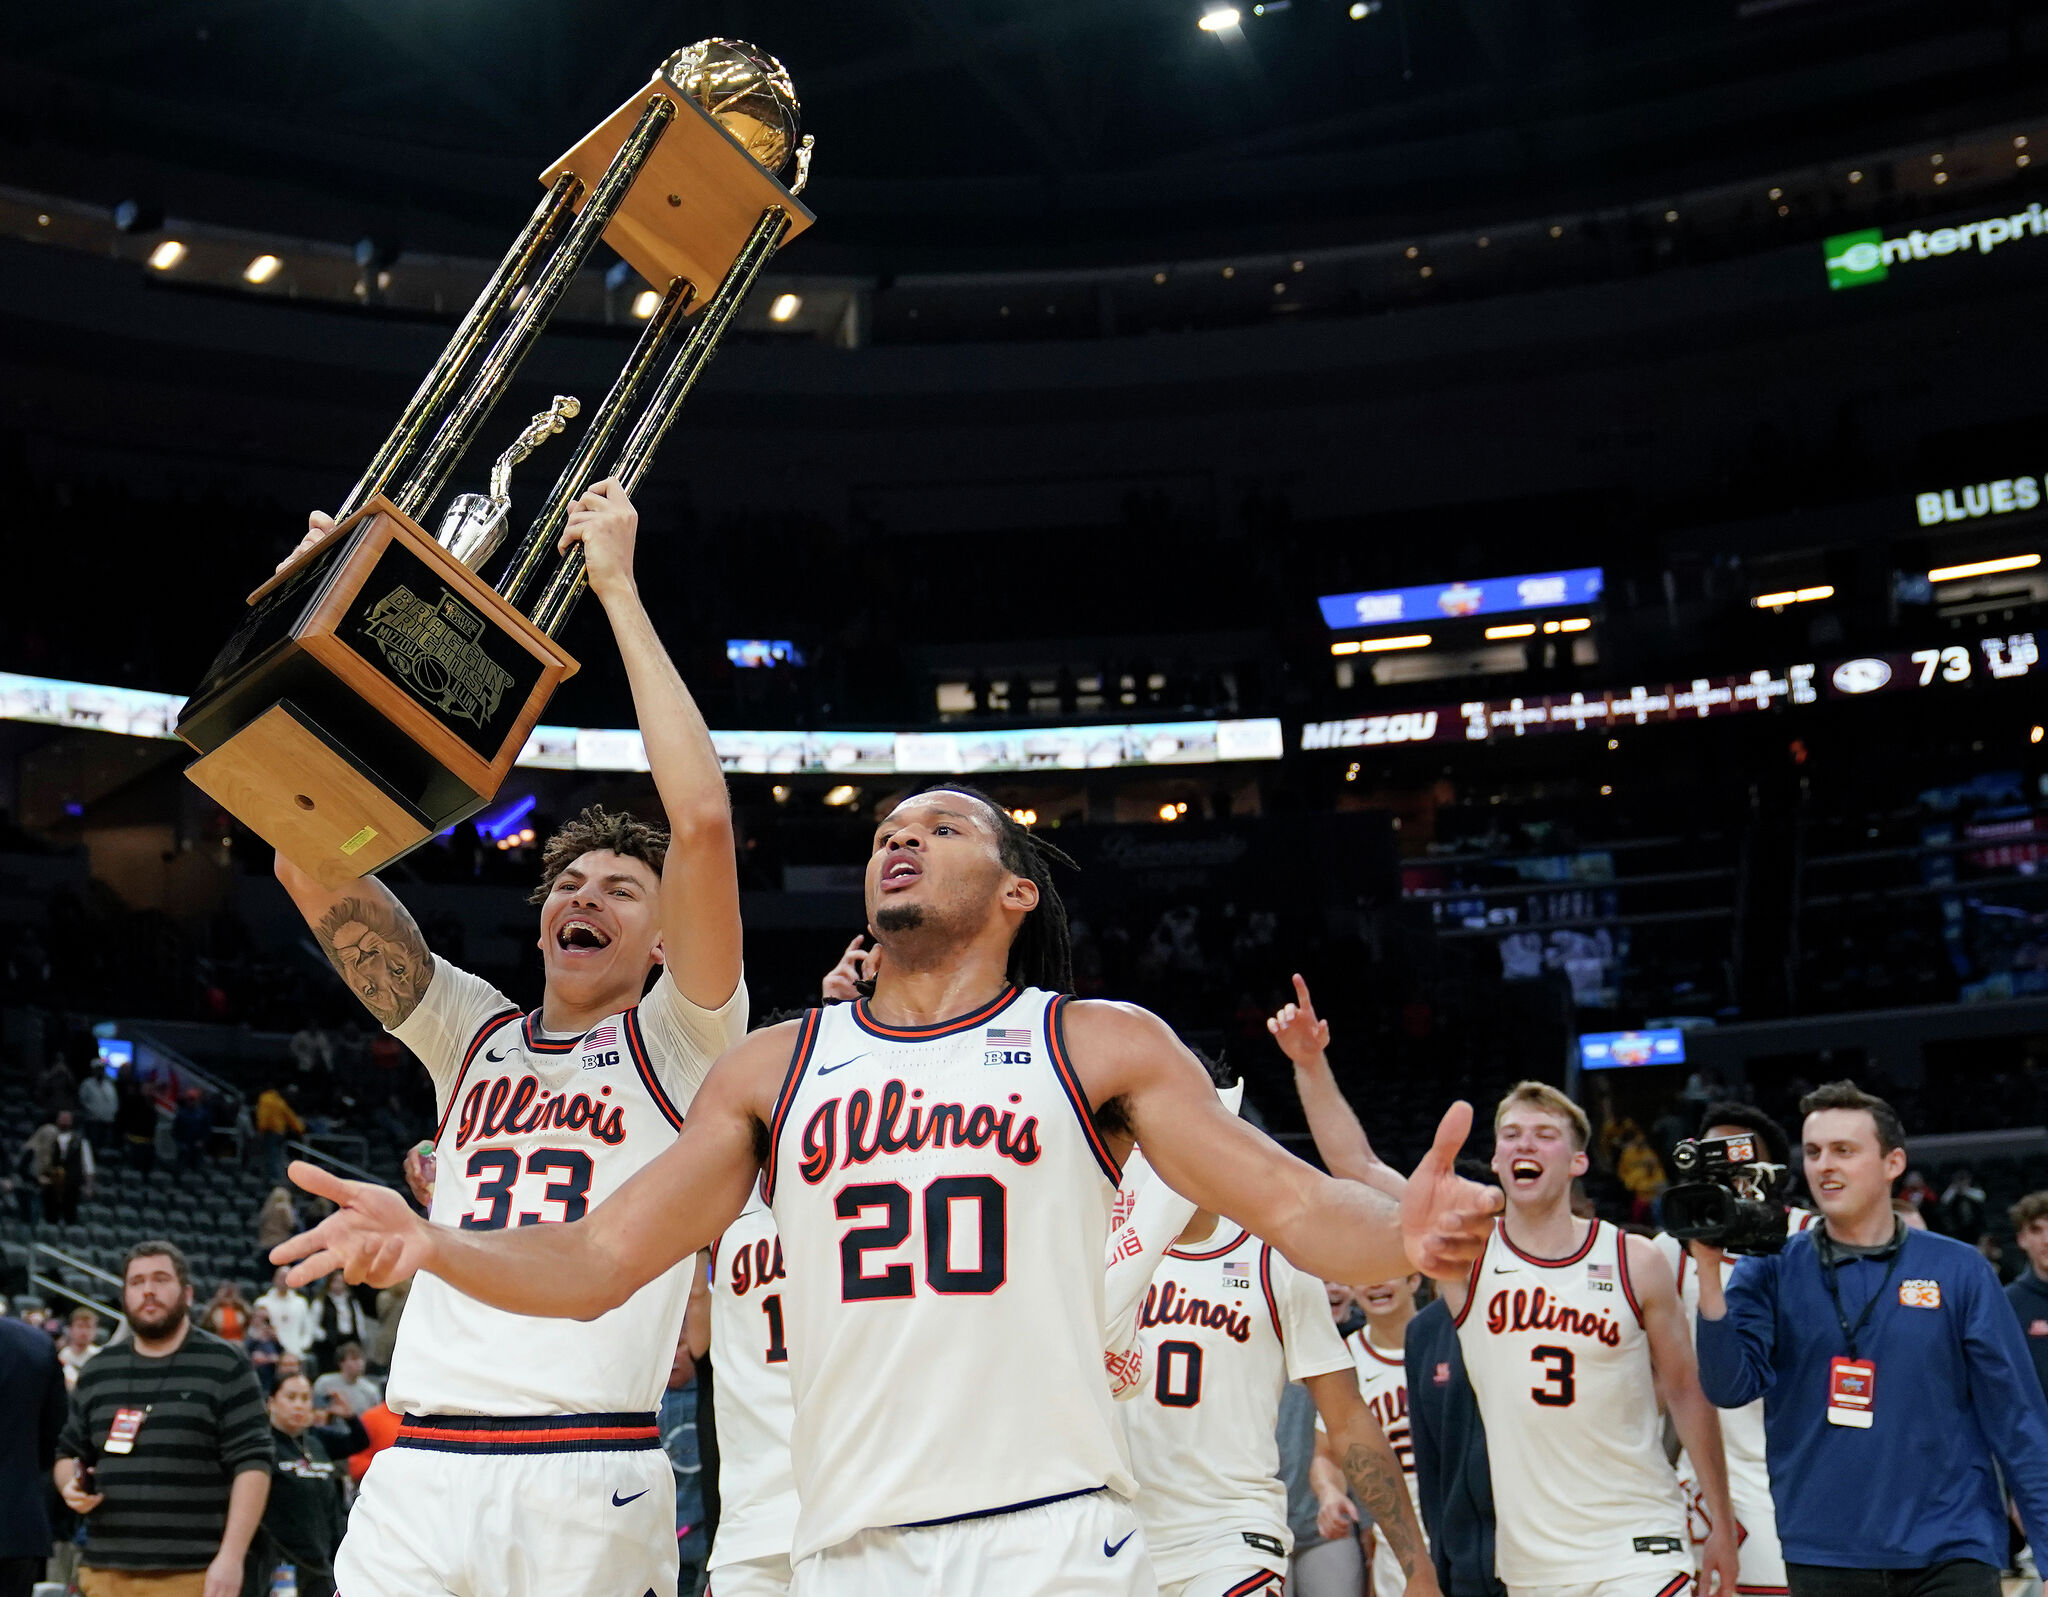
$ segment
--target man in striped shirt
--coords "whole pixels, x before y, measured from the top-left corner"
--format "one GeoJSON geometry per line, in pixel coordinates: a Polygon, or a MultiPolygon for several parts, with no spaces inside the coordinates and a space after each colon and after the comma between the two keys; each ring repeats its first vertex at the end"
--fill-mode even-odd
{"type": "Polygon", "coordinates": [[[124,1263],[123,1306],[133,1338],[106,1348],[80,1371],[69,1420],[59,1438],[54,1479],[68,1506],[88,1519],[80,1582],[85,1597],[240,1597],[247,1550],[268,1498],[273,1457],[267,1414],[254,1370],[240,1349],[192,1325],[190,1269],[180,1249],[165,1240],[134,1245],[124,1263]]]}

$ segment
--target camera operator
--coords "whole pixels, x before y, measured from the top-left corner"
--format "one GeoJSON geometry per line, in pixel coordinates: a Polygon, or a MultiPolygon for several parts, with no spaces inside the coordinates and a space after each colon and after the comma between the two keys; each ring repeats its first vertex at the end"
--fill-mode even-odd
{"type": "Polygon", "coordinates": [[[1891,1188],[1905,1167],[1904,1130],[1890,1105],[1845,1081],[1825,1085],[1802,1100],[1805,1177],[1824,1222],[1790,1238],[1780,1253],[1742,1259],[1723,1293],[1723,1252],[1703,1243],[1692,1244],[1701,1282],[1697,1342],[1702,1385],[1713,1402],[1732,1409],[1769,1394],[1764,1421],[1771,1483],[1792,1597],[1998,1597],[2008,1547],[2000,1470],[2030,1534],[2048,1534],[2048,1403],[2032,1374],[2022,1337],[1988,1263],[1968,1244],[1903,1226],[1891,1207],[1891,1188]]]}
{"type": "MultiPolygon", "coordinates": [[[[1764,1403],[1758,1400],[1722,1413],[1722,1429],[1730,1496],[1738,1521],[1739,1592],[1784,1591],[1786,1579],[1767,1462],[1764,1403]]],[[[1780,1172],[1789,1169],[1789,1142],[1783,1127],[1756,1105],[1721,1100],[1705,1107],[1697,1136],[1705,1142],[1748,1138],[1764,1167],[1780,1172]]],[[[1696,1330],[1701,1278],[1681,1240],[1667,1232],[1656,1236],[1656,1245],[1672,1267],[1688,1328],[1696,1330]]],[[[1813,1212],[1773,1202],[1769,1205],[1770,1249],[1775,1250],[1785,1236],[1802,1231],[1819,1219],[1813,1212]]],[[[1704,1535],[1699,1522],[1706,1517],[1702,1497],[1689,1457],[1681,1454],[1677,1467],[1694,1519],[1694,1536],[1704,1535]]],[[[1720,1232],[1726,1245],[1741,1246],[1739,1229],[1732,1237],[1720,1232]]]]}

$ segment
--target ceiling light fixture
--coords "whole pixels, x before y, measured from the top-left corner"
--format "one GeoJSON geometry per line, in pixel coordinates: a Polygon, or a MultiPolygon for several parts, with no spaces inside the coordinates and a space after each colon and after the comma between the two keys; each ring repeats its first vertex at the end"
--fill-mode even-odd
{"type": "Polygon", "coordinates": [[[1933,569],[1927,572],[1928,581],[1936,583],[2033,568],[2040,565],[2042,556],[2038,553],[2028,553],[1933,569]]]}

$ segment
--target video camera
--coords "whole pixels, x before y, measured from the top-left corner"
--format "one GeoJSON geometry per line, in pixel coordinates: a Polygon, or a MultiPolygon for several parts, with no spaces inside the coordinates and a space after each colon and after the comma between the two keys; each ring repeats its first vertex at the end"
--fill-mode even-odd
{"type": "Polygon", "coordinates": [[[1789,1207],[1783,1197],[1790,1176],[1786,1167],[1766,1161],[1763,1140],[1751,1131],[1725,1137],[1684,1139],[1671,1152],[1675,1169],[1690,1179],[1667,1188],[1661,1199],[1665,1232],[1681,1241],[1701,1241],[1736,1254],[1776,1254],[1785,1245],[1789,1207]]]}

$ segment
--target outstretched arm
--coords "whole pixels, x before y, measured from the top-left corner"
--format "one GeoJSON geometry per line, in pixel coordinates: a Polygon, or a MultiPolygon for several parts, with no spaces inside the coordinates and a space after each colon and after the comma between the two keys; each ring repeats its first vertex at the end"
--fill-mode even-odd
{"type": "Polygon", "coordinates": [[[362,877],[339,891],[326,888],[280,853],[275,858],[275,875],[302,914],[325,955],[345,983],[383,1027],[394,1030],[413,1014],[426,992],[436,966],[416,922],[387,886],[373,877],[362,877]]]}
{"type": "Polygon", "coordinates": [[[590,488],[572,507],[560,545],[562,552],[579,543],[584,547],[590,586],[607,613],[630,686],[653,777],[669,825],[670,842],[662,875],[661,910],[664,955],[668,973],[686,998],[705,1010],[721,1009],[737,987],[741,972],[741,927],[733,826],[726,782],[705,721],[667,653],[640,598],[633,571],[638,515],[622,486],[610,478],[590,488]]]}
{"type": "Polygon", "coordinates": [[[1080,1001],[1065,1009],[1064,1037],[1090,1103],[1120,1109],[1129,1137],[1140,1143],[1157,1174],[1182,1195],[1233,1220],[1276,1247],[1298,1268],[1324,1280],[1378,1282],[1419,1270],[1432,1275],[1455,1275],[1479,1251],[1502,1195],[1456,1177],[1450,1167],[1471,1126],[1469,1105],[1454,1105],[1399,1204],[1381,1193],[1318,1172],[1221,1107],[1206,1072],[1160,1019],[1132,1005],[1080,1001]]]}
{"type": "Polygon", "coordinates": [[[1671,1270],[1653,1243],[1642,1237],[1625,1236],[1626,1265],[1647,1334],[1657,1390],[1699,1481],[1712,1531],[1700,1550],[1701,1597],[1735,1597],[1738,1561],[1735,1514],[1729,1496],[1726,1464],[1718,1413],[1700,1388],[1693,1348],[1671,1270]]]}
{"type": "Polygon", "coordinates": [[[1406,1591],[1414,1597],[1435,1597],[1435,1573],[1400,1463],[1381,1425],[1364,1402],[1354,1372],[1344,1370],[1306,1378],[1304,1385],[1316,1403],[1324,1434],[1317,1437],[1317,1452],[1337,1463],[1350,1488],[1371,1515],[1376,1531],[1386,1540],[1407,1579],[1406,1591]]]}
{"type": "Polygon", "coordinates": [[[301,1161],[289,1171],[296,1184],[341,1206],[320,1225],[274,1248],[272,1262],[292,1265],[290,1283],[302,1286],[340,1268],[348,1281],[386,1286],[426,1269],[470,1297],[513,1313],[589,1320],[622,1303],[641,1286],[717,1239],[742,1211],[757,1175],[770,1105],[787,1066],[796,1026],[792,1023],[753,1032],[712,1067],[676,1140],[581,1221],[493,1230],[467,1230],[426,1223],[392,1189],[345,1181],[301,1161]]]}
{"type": "Polygon", "coordinates": [[[1326,1052],[1331,1035],[1328,1022],[1317,1017],[1304,977],[1296,973],[1292,979],[1297,998],[1267,1020],[1267,1028],[1294,1066],[1295,1085],[1317,1152],[1332,1175],[1366,1184],[1398,1200],[1406,1186],[1405,1178],[1378,1157],[1354,1111],[1336,1081],[1326,1052]]]}

